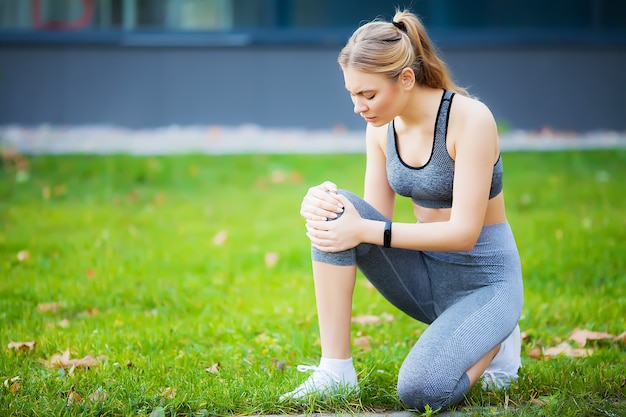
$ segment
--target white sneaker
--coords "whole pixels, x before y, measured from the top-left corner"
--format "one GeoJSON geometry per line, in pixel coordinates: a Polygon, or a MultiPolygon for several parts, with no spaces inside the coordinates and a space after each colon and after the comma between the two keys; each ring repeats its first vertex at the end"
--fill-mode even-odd
{"type": "Polygon", "coordinates": [[[342,378],[331,371],[315,366],[298,365],[297,370],[301,372],[313,371],[312,375],[294,390],[280,396],[280,401],[292,399],[301,399],[315,394],[323,396],[341,393],[349,393],[359,394],[359,389],[356,372],[353,369],[354,375],[349,375],[348,378],[342,378]]]}
{"type": "Polygon", "coordinates": [[[482,376],[481,381],[483,389],[491,389],[500,390],[507,387],[518,378],[518,371],[521,366],[521,338],[519,324],[510,335],[502,343],[499,351],[485,371],[482,376]]]}

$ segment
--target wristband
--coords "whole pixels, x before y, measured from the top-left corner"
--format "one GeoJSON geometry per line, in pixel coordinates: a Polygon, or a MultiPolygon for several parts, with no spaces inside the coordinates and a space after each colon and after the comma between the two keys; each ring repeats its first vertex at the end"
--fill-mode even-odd
{"type": "Polygon", "coordinates": [[[386,220],[385,224],[384,233],[383,245],[386,249],[391,247],[391,232],[392,222],[386,220]]]}

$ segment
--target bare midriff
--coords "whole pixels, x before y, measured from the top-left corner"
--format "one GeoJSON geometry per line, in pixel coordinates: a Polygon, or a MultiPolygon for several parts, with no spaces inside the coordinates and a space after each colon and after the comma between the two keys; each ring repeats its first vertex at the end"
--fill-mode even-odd
{"type": "MultiPolygon", "coordinates": [[[[451,208],[426,208],[413,204],[414,214],[417,220],[422,223],[437,222],[444,222],[450,220],[451,208]]],[[[506,222],[507,221],[505,211],[503,194],[501,193],[489,200],[484,220],[483,225],[487,225],[506,222]]]]}

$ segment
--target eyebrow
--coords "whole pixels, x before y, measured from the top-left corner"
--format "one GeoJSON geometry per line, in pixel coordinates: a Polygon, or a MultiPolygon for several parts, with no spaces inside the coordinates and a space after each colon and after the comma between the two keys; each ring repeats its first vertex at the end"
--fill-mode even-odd
{"type": "Polygon", "coordinates": [[[363,95],[367,93],[374,93],[374,91],[373,89],[369,89],[358,91],[360,92],[352,93],[346,86],[346,90],[351,94],[358,95],[363,95]]]}

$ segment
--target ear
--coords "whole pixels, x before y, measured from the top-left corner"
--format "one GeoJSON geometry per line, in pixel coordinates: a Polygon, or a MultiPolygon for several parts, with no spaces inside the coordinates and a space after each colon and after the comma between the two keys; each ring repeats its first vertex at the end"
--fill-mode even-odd
{"type": "Polygon", "coordinates": [[[412,89],[415,84],[415,74],[413,70],[413,69],[407,67],[403,69],[399,77],[399,79],[401,83],[403,89],[408,90],[412,89]]]}

